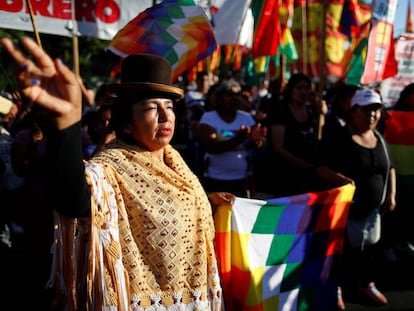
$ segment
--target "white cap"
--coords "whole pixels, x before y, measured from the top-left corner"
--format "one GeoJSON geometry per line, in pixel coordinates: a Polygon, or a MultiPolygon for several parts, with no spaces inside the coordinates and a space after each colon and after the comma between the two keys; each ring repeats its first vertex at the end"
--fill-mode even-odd
{"type": "Polygon", "coordinates": [[[356,105],[361,106],[367,106],[373,104],[383,104],[381,98],[381,97],[378,93],[371,89],[363,89],[355,92],[354,96],[352,98],[351,103],[351,107],[356,105]]]}

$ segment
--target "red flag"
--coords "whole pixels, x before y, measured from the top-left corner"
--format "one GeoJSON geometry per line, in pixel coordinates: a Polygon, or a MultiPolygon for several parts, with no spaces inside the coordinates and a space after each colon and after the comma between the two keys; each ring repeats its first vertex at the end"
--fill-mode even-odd
{"type": "Polygon", "coordinates": [[[377,83],[387,78],[395,76],[398,72],[398,63],[395,58],[395,43],[393,37],[393,25],[383,21],[375,21],[369,34],[367,54],[364,67],[364,72],[361,78],[361,83],[364,84],[377,83]]]}
{"type": "Polygon", "coordinates": [[[120,57],[118,61],[111,70],[110,72],[110,76],[111,78],[115,78],[119,75],[121,71],[121,67],[123,59],[121,58],[120,57]]]}
{"type": "Polygon", "coordinates": [[[281,39],[281,34],[279,18],[279,9],[278,0],[255,0],[252,7],[255,22],[255,26],[252,50],[252,59],[261,56],[272,56],[277,54],[281,39]]]}
{"type": "Polygon", "coordinates": [[[366,84],[377,83],[387,78],[395,76],[398,72],[398,64],[395,58],[394,27],[393,23],[394,21],[397,4],[397,0],[387,0],[389,1],[375,2],[372,11],[372,18],[371,20],[372,28],[369,34],[367,56],[366,57],[364,72],[361,78],[361,83],[366,84]]]}

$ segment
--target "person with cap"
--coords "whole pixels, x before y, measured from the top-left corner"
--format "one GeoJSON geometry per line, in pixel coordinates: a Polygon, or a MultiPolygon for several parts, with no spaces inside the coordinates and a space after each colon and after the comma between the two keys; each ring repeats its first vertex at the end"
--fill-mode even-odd
{"type": "Polygon", "coordinates": [[[1,43],[20,68],[17,78],[21,85],[21,93],[49,112],[56,128],[48,132],[49,190],[56,213],[53,274],[48,285],[56,288],[55,309],[76,310],[81,309],[104,310],[222,310],[220,282],[213,241],[215,231],[211,206],[232,204],[235,195],[223,192],[206,195],[198,179],[188,167],[178,152],[170,144],[175,127],[174,102],[183,97],[183,91],[171,83],[172,67],[163,57],[147,54],[130,55],[123,60],[120,83],[108,84],[108,91],[115,97],[112,105],[111,126],[117,135],[103,150],[87,161],[82,160],[81,135],[82,95],[77,76],[58,59],[54,60],[30,38],[24,37],[22,43],[32,58],[28,57],[7,38],[2,38],[1,43]]]}
{"type": "Polygon", "coordinates": [[[376,91],[366,88],[357,90],[351,100],[348,123],[338,131],[336,137],[322,140],[320,148],[320,165],[317,169],[318,174],[333,185],[339,186],[352,182],[356,188],[352,203],[349,209],[344,247],[338,268],[341,274],[340,283],[348,289],[355,289],[376,304],[381,305],[387,304],[387,298],[375,287],[375,258],[378,251],[378,245],[381,235],[381,218],[384,213],[393,211],[396,207],[396,172],[392,165],[388,145],[376,127],[381,117],[381,112],[384,106],[380,96],[376,91]]]}

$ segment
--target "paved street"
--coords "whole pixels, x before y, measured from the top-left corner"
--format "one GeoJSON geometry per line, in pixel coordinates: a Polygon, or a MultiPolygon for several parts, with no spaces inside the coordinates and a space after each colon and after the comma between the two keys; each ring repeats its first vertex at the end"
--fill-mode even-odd
{"type": "MultiPolygon", "coordinates": [[[[15,249],[0,248],[0,274],[3,281],[4,289],[1,294],[2,302],[1,310],[12,311],[40,310],[49,311],[47,306],[50,302],[50,293],[43,291],[42,288],[48,279],[50,270],[50,249],[49,232],[39,233],[39,229],[47,226],[36,226],[32,231],[28,231],[25,239],[21,241],[17,240],[15,249]]],[[[390,263],[378,257],[378,277],[377,286],[386,296],[389,302],[387,306],[375,307],[362,300],[358,297],[344,291],[344,298],[347,311],[414,311],[414,258],[404,253],[398,253],[400,260],[396,263],[390,263]]]]}
{"type": "Polygon", "coordinates": [[[401,254],[400,259],[397,263],[391,264],[382,259],[378,266],[378,273],[379,279],[376,286],[384,293],[388,300],[388,305],[377,307],[373,306],[362,300],[360,298],[350,294],[344,296],[346,307],[346,311],[386,311],[390,310],[397,311],[414,311],[414,257],[409,257],[404,254],[401,254]]]}

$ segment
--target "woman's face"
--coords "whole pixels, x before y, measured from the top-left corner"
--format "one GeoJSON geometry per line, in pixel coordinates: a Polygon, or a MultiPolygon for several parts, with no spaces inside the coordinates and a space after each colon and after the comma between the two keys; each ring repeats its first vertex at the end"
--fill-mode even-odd
{"type": "Polygon", "coordinates": [[[311,91],[311,87],[307,81],[303,80],[302,80],[295,85],[292,90],[292,101],[294,101],[298,103],[305,103],[310,99],[311,91]]]}
{"type": "Polygon", "coordinates": [[[359,124],[357,125],[361,128],[374,129],[377,125],[379,120],[380,120],[383,106],[378,104],[370,104],[372,105],[362,106],[357,106],[353,112],[352,117],[353,122],[359,124]]]}
{"type": "Polygon", "coordinates": [[[169,144],[173,137],[175,126],[175,114],[173,110],[173,100],[162,98],[152,98],[136,102],[132,107],[132,116],[131,121],[125,130],[126,133],[133,137],[138,144],[150,151],[158,150],[169,144]]]}

